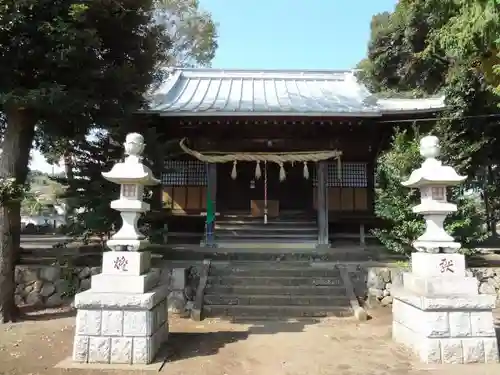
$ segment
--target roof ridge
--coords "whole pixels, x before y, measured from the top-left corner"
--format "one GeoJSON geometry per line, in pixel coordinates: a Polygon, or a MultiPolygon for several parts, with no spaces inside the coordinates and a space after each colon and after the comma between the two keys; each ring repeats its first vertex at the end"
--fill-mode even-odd
{"type": "Polygon", "coordinates": [[[227,73],[283,73],[306,74],[330,74],[334,73],[339,74],[353,74],[359,69],[274,69],[266,68],[262,69],[254,68],[218,68],[196,67],[169,67],[165,70],[174,71],[205,72],[222,73],[226,72],[227,73]]]}
{"type": "Polygon", "coordinates": [[[304,71],[268,69],[264,70],[246,69],[182,68],[170,68],[167,80],[151,95],[151,111],[165,116],[182,114],[186,116],[201,115],[288,115],[301,114],[311,116],[380,116],[385,113],[408,111],[409,112],[430,111],[444,108],[443,100],[378,100],[357,78],[354,70],[308,70],[304,71]]]}

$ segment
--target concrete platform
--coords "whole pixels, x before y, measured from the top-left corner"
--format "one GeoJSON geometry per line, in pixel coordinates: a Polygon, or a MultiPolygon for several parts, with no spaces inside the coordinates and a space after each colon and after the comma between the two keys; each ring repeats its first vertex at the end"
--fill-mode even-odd
{"type": "Polygon", "coordinates": [[[159,351],[154,360],[149,364],[121,364],[111,363],[112,364],[105,363],[82,363],[74,362],[71,356],[64,359],[55,365],[54,368],[67,369],[96,370],[112,370],[135,371],[150,371],[159,372],[166,364],[168,360],[168,345],[164,345],[159,351]]]}

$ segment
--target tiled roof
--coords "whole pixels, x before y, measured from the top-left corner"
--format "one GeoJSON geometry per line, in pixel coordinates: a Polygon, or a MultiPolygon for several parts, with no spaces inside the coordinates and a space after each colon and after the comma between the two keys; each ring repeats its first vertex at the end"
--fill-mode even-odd
{"type": "Polygon", "coordinates": [[[444,98],[428,99],[376,99],[356,78],[353,71],[286,71],[266,70],[262,71],[248,70],[192,69],[172,69],[168,79],[150,96],[150,111],[164,115],[199,115],[295,115],[318,116],[379,116],[385,113],[433,111],[444,108],[444,98]]]}

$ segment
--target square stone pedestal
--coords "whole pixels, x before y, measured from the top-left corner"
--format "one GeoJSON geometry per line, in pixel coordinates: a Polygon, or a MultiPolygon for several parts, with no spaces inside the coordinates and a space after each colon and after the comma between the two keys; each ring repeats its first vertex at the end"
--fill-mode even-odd
{"type": "Polygon", "coordinates": [[[168,285],[158,285],[159,273],[150,269],[151,253],[125,252],[110,252],[104,253],[102,274],[93,276],[90,290],[77,294],[75,298],[75,306],[77,310],[76,326],[72,358],[74,362],[83,363],[124,364],[148,364],[152,362],[160,347],[168,339],[168,322],[167,305],[168,285]]]}
{"type": "Polygon", "coordinates": [[[404,276],[404,288],[393,288],[393,339],[413,350],[423,363],[436,364],[496,363],[499,361],[498,346],[492,310],[495,306],[495,296],[478,294],[478,281],[474,278],[465,276],[465,261],[463,256],[458,254],[438,254],[416,253],[412,257],[412,272],[404,276]]]}

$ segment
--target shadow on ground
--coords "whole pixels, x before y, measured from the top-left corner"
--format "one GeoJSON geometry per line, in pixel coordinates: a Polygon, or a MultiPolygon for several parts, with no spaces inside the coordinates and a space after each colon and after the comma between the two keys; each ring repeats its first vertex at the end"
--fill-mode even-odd
{"type": "Polygon", "coordinates": [[[499,351],[499,357],[500,355],[500,318],[497,318],[495,322],[495,328],[497,343],[499,351]]]}
{"type": "Polygon", "coordinates": [[[72,309],[71,307],[67,306],[51,309],[44,308],[32,306],[25,306],[20,308],[21,316],[19,321],[45,321],[63,318],[70,317],[76,317],[76,309],[72,309]]]}
{"type": "Polygon", "coordinates": [[[246,331],[230,331],[204,332],[171,332],[169,336],[167,347],[167,362],[174,362],[179,360],[202,356],[209,356],[217,354],[223,348],[227,345],[240,341],[245,340],[251,335],[260,334],[269,335],[286,332],[303,332],[306,326],[320,322],[320,319],[302,319],[304,320],[287,322],[279,321],[268,321],[258,322],[249,320],[247,321],[238,320],[237,323],[250,325],[246,331]]]}
{"type": "Polygon", "coordinates": [[[184,359],[201,356],[209,356],[217,354],[221,348],[228,344],[247,339],[250,334],[249,332],[238,332],[223,331],[219,332],[185,333],[179,332],[170,333],[168,343],[168,362],[172,362],[184,359]]]}

